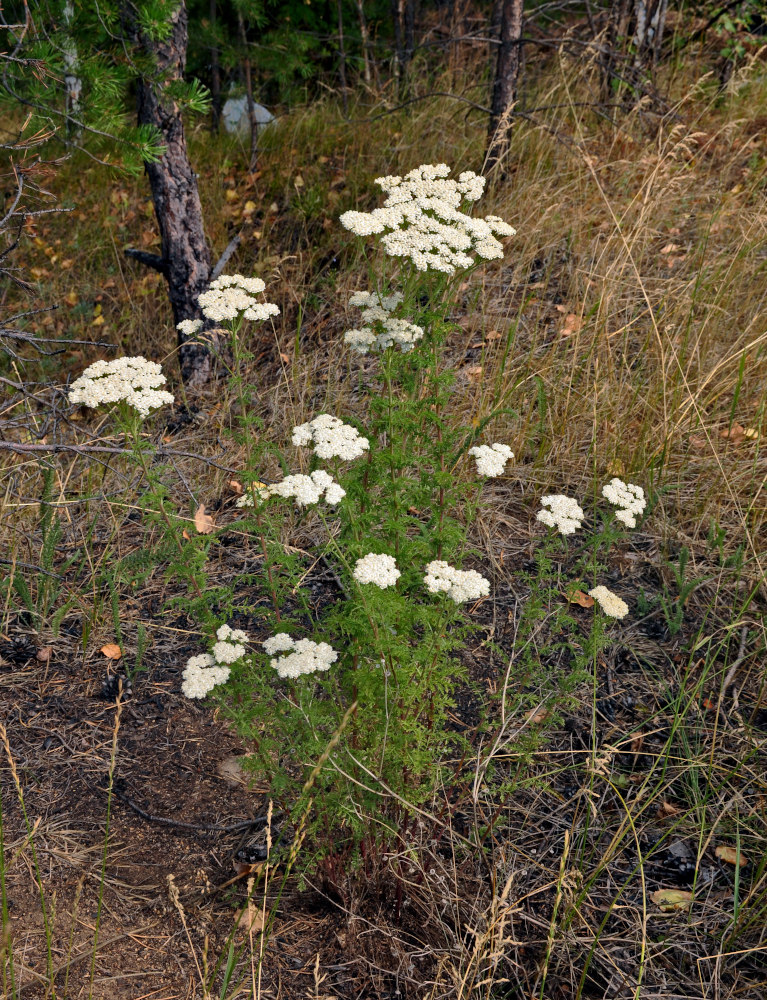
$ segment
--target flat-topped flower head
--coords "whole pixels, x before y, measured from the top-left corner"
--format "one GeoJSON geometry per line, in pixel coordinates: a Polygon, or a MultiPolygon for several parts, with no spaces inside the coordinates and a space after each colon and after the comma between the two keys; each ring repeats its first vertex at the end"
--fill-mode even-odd
{"type": "Polygon", "coordinates": [[[336,505],[346,494],[344,489],[327,473],[323,470],[317,470],[308,475],[298,474],[286,476],[281,482],[274,484],[269,487],[271,495],[286,498],[295,498],[296,506],[301,507],[311,505],[324,498],[329,505],[336,505]]]}
{"type": "Polygon", "coordinates": [[[218,665],[212,655],[206,653],[189,658],[182,674],[182,692],[187,698],[198,699],[204,698],[214,687],[227,681],[230,675],[230,667],[218,665]]]}
{"type": "Polygon", "coordinates": [[[367,325],[357,329],[348,330],[344,335],[344,341],[350,348],[366,355],[370,350],[382,351],[397,344],[402,352],[409,352],[424,335],[423,328],[405,319],[390,315],[402,301],[402,294],[394,293],[388,296],[381,296],[376,292],[357,291],[351,297],[348,305],[360,308],[363,322],[367,325]]]}
{"type": "Polygon", "coordinates": [[[212,652],[217,664],[228,664],[233,663],[242,658],[246,652],[245,644],[250,640],[244,630],[233,630],[227,625],[222,625],[217,631],[217,641],[213,647],[212,652]]]}
{"type": "Polygon", "coordinates": [[[449,565],[446,561],[434,560],[427,565],[424,580],[427,590],[431,593],[446,593],[456,604],[479,599],[490,594],[490,582],[476,571],[471,570],[465,571],[459,570],[449,565]]]}
{"type": "Polygon", "coordinates": [[[354,567],[353,576],[357,582],[364,585],[373,584],[383,589],[396,585],[401,573],[397,568],[394,557],[384,554],[367,553],[367,555],[357,560],[354,567]]]}
{"type": "Polygon", "coordinates": [[[455,179],[449,179],[450,169],[446,164],[424,164],[403,176],[378,177],[375,182],[387,196],[382,207],[369,212],[348,211],[339,219],[345,228],[360,236],[381,235],[381,242],[387,255],[408,258],[419,271],[435,270],[449,274],[473,266],[476,257],[490,260],[503,257],[503,247],[498,237],[514,235],[515,229],[498,217],[474,218],[461,211],[462,202],[475,202],[483,195],[485,178],[470,171],[463,172],[455,179]]]}
{"type": "Polygon", "coordinates": [[[198,303],[204,316],[211,321],[218,322],[235,320],[241,317],[247,320],[260,321],[279,314],[279,307],[272,303],[260,301],[256,296],[261,294],[265,289],[265,283],[259,278],[248,278],[238,274],[233,275],[223,275],[213,280],[206,291],[198,297],[198,303]]]}
{"type": "Polygon", "coordinates": [[[513,459],[514,455],[510,447],[501,443],[495,443],[489,446],[483,445],[472,447],[468,453],[476,459],[477,474],[491,478],[501,476],[505,469],[507,462],[513,459]]]}
{"type": "Polygon", "coordinates": [[[167,382],[159,364],[149,361],[142,356],[120,358],[110,361],[99,360],[93,363],[71,384],[68,395],[70,402],[94,408],[102,404],[125,403],[135,409],[143,419],[153,410],[174,401],[174,397],[168,392],[157,388],[167,382]]]}
{"type": "Polygon", "coordinates": [[[588,591],[589,596],[596,600],[605,614],[616,619],[622,619],[627,614],[629,609],[627,604],[615,594],[602,584],[588,591]]]}
{"type": "Polygon", "coordinates": [[[570,535],[580,528],[585,515],[582,509],[575,500],[564,495],[550,495],[541,498],[542,509],[537,514],[537,520],[551,527],[557,528],[562,535],[570,535]]]}
{"type": "Polygon", "coordinates": [[[339,458],[346,461],[354,460],[369,450],[369,440],[361,435],[353,426],[345,424],[337,417],[327,414],[322,414],[312,420],[293,428],[292,442],[295,447],[314,445],[313,451],[319,458],[326,459],[339,458]]]}
{"type": "Polygon", "coordinates": [[[636,527],[636,515],[641,515],[646,507],[646,501],[643,489],[639,486],[624,482],[616,477],[602,488],[602,495],[612,504],[618,508],[615,513],[616,518],[631,528],[636,527]]]}
{"type": "Polygon", "coordinates": [[[338,653],[326,642],[317,643],[308,639],[295,640],[286,633],[279,633],[263,643],[264,651],[271,657],[270,664],[278,673],[281,678],[296,678],[302,675],[325,671],[338,659],[338,653]],[[285,655],[275,656],[277,652],[285,655]]]}

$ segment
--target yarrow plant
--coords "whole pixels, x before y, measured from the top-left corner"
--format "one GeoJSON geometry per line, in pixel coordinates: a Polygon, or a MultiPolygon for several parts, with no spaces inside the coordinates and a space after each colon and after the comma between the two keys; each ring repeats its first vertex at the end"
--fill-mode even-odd
{"type": "Polygon", "coordinates": [[[452,170],[445,164],[427,164],[414,169],[404,176],[378,177],[375,182],[387,196],[382,207],[369,212],[348,211],[341,216],[341,224],[350,231],[359,236],[381,235],[381,244],[388,255],[407,259],[420,271],[439,271],[450,275],[473,266],[477,258],[491,260],[503,257],[503,246],[497,236],[513,236],[516,230],[498,217],[475,218],[461,211],[461,204],[476,202],[483,194],[486,179],[470,171],[462,172],[456,180],[448,178],[452,170]]]}
{"type": "Polygon", "coordinates": [[[322,414],[312,420],[293,428],[292,441],[294,447],[313,446],[313,453],[322,459],[338,458],[346,461],[351,461],[363,455],[369,448],[369,441],[358,432],[353,426],[345,424],[339,418],[326,414],[322,414]]]}
{"type": "Polygon", "coordinates": [[[370,351],[383,351],[396,344],[402,352],[410,352],[424,335],[423,328],[404,319],[395,317],[391,315],[404,298],[400,293],[384,296],[365,291],[357,291],[349,298],[349,306],[360,307],[362,319],[368,325],[348,330],[344,335],[344,341],[352,349],[361,354],[366,354],[370,351]]]}
{"type": "Polygon", "coordinates": [[[158,387],[165,385],[166,379],[159,364],[149,361],[142,356],[124,357],[110,361],[99,360],[92,364],[71,384],[68,395],[69,401],[93,408],[106,404],[122,403],[134,410],[143,420],[150,412],[174,401],[173,394],[158,387]]]}
{"type": "Polygon", "coordinates": [[[644,491],[640,486],[626,483],[616,477],[603,487],[601,493],[609,502],[618,508],[615,514],[616,518],[630,528],[636,527],[636,516],[642,514],[646,506],[644,491]]]}
{"type": "Polygon", "coordinates": [[[502,475],[508,462],[514,459],[514,455],[510,447],[501,443],[495,443],[490,446],[486,445],[476,446],[469,449],[468,454],[474,457],[476,461],[476,470],[478,475],[490,478],[495,478],[502,475]]]}
{"type": "Polygon", "coordinates": [[[562,494],[541,497],[541,502],[542,509],[537,513],[537,520],[550,527],[555,528],[563,535],[570,535],[574,533],[580,528],[585,515],[583,510],[575,500],[562,494]]]}
{"type": "Polygon", "coordinates": [[[218,628],[216,635],[218,641],[213,645],[212,652],[200,654],[189,658],[182,674],[182,694],[191,699],[203,699],[217,686],[226,683],[230,676],[231,666],[246,655],[246,645],[250,640],[243,630],[234,630],[224,624],[218,628]]]}

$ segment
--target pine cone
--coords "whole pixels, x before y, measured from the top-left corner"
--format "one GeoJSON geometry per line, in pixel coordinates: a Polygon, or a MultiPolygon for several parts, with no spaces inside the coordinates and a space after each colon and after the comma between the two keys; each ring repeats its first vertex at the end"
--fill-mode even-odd
{"type": "Polygon", "coordinates": [[[13,638],[8,641],[0,642],[0,655],[8,662],[14,665],[24,665],[30,659],[36,655],[37,648],[34,642],[27,636],[24,635],[13,638]]]}

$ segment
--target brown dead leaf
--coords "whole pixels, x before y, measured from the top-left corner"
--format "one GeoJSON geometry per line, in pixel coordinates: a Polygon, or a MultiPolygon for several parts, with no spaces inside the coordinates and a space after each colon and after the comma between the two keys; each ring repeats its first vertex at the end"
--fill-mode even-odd
{"type": "Polygon", "coordinates": [[[743,854],[734,847],[722,844],[716,847],[715,854],[719,859],[729,864],[736,865],[743,867],[748,863],[748,859],[743,854]]]}
{"type": "Polygon", "coordinates": [[[195,513],[194,518],[194,524],[198,533],[203,534],[207,534],[212,533],[215,529],[215,524],[211,516],[206,513],[205,505],[201,504],[195,513]]]}
{"type": "Polygon", "coordinates": [[[37,652],[36,659],[41,662],[48,662],[51,658],[53,653],[53,649],[49,646],[45,646],[40,648],[37,652]]]}
{"type": "Polygon", "coordinates": [[[593,598],[579,590],[574,590],[566,597],[570,603],[574,603],[584,608],[589,608],[593,607],[595,602],[593,598]]]}
{"type": "Polygon", "coordinates": [[[542,724],[549,717],[550,713],[546,708],[534,708],[525,713],[525,719],[532,724],[542,724]]]}
{"type": "Polygon", "coordinates": [[[185,528],[182,532],[182,536],[186,541],[191,540],[191,537],[185,528]]]}
{"type": "Polygon", "coordinates": [[[464,373],[471,382],[481,380],[483,370],[482,366],[477,365],[465,368],[464,373]]]}
{"type": "Polygon", "coordinates": [[[661,803],[657,811],[656,816],[659,821],[662,821],[666,819],[675,817],[680,813],[680,809],[664,799],[661,803]]]}
{"type": "Polygon", "coordinates": [[[106,643],[100,650],[101,653],[108,658],[116,661],[122,657],[122,652],[120,646],[115,643],[106,643]]]}
{"type": "Polygon", "coordinates": [[[488,341],[493,341],[501,339],[502,335],[499,331],[495,330],[491,330],[486,333],[485,338],[488,341]]]}
{"type": "Polygon", "coordinates": [[[250,901],[238,914],[236,921],[236,927],[247,932],[260,933],[264,927],[264,917],[263,910],[250,901]]]}
{"type": "Polygon", "coordinates": [[[734,423],[731,427],[723,429],[720,433],[720,437],[730,440],[733,444],[738,445],[742,444],[745,440],[754,440],[758,438],[758,432],[753,428],[746,428],[738,423],[734,423]]]}
{"type": "Polygon", "coordinates": [[[660,254],[664,255],[672,253],[678,251],[680,248],[680,246],[672,242],[667,244],[660,250],[660,254]]]}
{"type": "Polygon", "coordinates": [[[281,361],[286,364],[290,364],[290,358],[288,354],[284,352],[280,352],[279,356],[281,361]]]}
{"type": "Polygon", "coordinates": [[[582,321],[575,313],[570,313],[565,316],[564,323],[560,331],[560,335],[565,338],[569,337],[580,330],[582,326],[582,321]]]}
{"type": "Polygon", "coordinates": [[[244,488],[240,482],[234,479],[228,481],[228,485],[234,494],[238,496],[242,496],[244,492],[244,488]]]}
{"type": "Polygon", "coordinates": [[[692,901],[692,895],[689,891],[674,889],[661,889],[651,893],[651,899],[655,903],[664,911],[671,911],[676,910],[689,911],[692,901]]]}

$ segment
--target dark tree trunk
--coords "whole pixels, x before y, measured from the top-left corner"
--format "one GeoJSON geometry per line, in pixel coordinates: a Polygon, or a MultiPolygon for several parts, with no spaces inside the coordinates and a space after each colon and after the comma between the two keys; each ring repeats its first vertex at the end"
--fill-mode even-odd
{"type": "MultiPolygon", "coordinates": [[[[218,131],[221,113],[221,81],[220,62],[218,45],[216,41],[211,49],[211,107],[212,117],[211,121],[213,132],[218,131]]],[[[217,0],[210,0],[209,9],[211,30],[215,37],[217,17],[217,0]]]]}
{"type": "Polygon", "coordinates": [[[250,132],[250,149],[249,170],[250,174],[256,171],[258,157],[258,124],[256,119],[253,94],[252,75],[252,67],[249,50],[249,46],[245,24],[243,17],[239,14],[238,19],[240,38],[243,49],[243,63],[245,82],[246,99],[250,132]]]}
{"type": "Polygon", "coordinates": [[[507,154],[511,137],[512,125],[511,114],[517,97],[523,17],[523,0],[503,0],[501,18],[500,42],[492,94],[487,151],[485,161],[485,173],[490,172],[501,159],[507,154]]]}
{"type": "MultiPolygon", "coordinates": [[[[171,32],[165,40],[156,43],[141,34],[133,22],[133,37],[146,53],[153,57],[157,68],[156,79],[142,78],[137,81],[138,123],[155,126],[161,133],[165,151],[158,163],[145,163],[162,243],[162,259],[153,265],[165,275],[175,324],[186,319],[202,318],[196,299],[208,286],[211,271],[210,252],[206,241],[196,176],[189,160],[181,114],[178,104],[165,93],[166,84],[182,79],[185,65],[187,42],[187,14],[183,1],[171,17],[171,32]]],[[[179,334],[179,358],[183,380],[195,384],[203,384],[210,375],[211,355],[208,345],[179,334]]]]}

